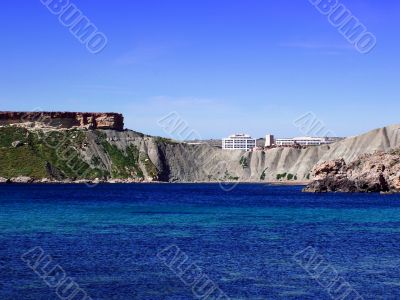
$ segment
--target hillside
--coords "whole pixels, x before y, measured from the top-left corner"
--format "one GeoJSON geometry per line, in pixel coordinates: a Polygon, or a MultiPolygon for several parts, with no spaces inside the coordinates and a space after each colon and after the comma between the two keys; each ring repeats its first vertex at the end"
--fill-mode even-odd
{"type": "Polygon", "coordinates": [[[343,140],[334,144],[304,149],[278,148],[258,152],[228,151],[206,145],[191,145],[172,141],[168,139],[148,136],[129,130],[122,131],[97,129],[93,130],[78,128],[71,129],[31,128],[8,126],[0,127],[0,176],[7,179],[19,176],[28,176],[38,180],[45,178],[53,180],[98,179],[108,180],[117,179],[135,181],[194,182],[203,181],[222,181],[269,182],[278,180],[285,181],[304,181],[312,179],[311,170],[315,165],[325,161],[341,158],[348,162],[363,154],[379,150],[386,151],[400,147],[400,125],[394,125],[372,131],[363,135],[343,140]]]}

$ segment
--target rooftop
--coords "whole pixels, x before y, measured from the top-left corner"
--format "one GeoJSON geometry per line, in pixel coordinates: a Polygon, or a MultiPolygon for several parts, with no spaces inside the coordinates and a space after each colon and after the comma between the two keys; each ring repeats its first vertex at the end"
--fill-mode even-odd
{"type": "Polygon", "coordinates": [[[246,138],[251,139],[252,137],[250,135],[246,134],[239,133],[237,134],[233,134],[228,137],[232,139],[239,138],[246,138]]]}

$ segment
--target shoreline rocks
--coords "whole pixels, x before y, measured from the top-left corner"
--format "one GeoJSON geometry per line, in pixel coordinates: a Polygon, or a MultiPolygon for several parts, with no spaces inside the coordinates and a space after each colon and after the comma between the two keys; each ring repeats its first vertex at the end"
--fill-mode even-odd
{"type": "Polygon", "coordinates": [[[18,177],[14,177],[9,179],[0,177],[0,184],[85,184],[89,185],[104,184],[118,184],[141,183],[158,183],[155,181],[149,181],[138,179],[131,178],[127,179],[115,179],[101,180],[97,178],[93,180],[89,179],[79,179],[75,180],[69,179],[60,180],[44,178],[42,179],[35,179],[30,177],[24,176],[20,176],[18,177]]]}
{"type": "Polygon", "coordinates": [[[17,183],[22,184],[33,183],[34,181],[34,179],[30,177],[26,176],[17,176],[19,177],[14,177],[9,180],[10,183],[17,183]]]}
{"type": "Polygon", "coordinates": [[[0,184],[9,183],[9,180],[5,178],[1,177],[0,178],[0,184]]]}
{"type": "Polygon", "coordinates": [[[104,184],[131,184],[138,183],[171,184],[229,184],[233,185],[238,184],[260,184],[286,186],[293,185],[297,185],[304,186],[309,182],[297,181],[289,182],[279,181],[263,182],[241,181],[242,182],[234,181],[193,181],[195,182],[187,181],[179,181],[171,182],[152,180],[137,179],[133,178],[127,179],[113,179],[103,180],[97,179],[93,180],[87,179],[82,179],[74,180],[70,179],[58,180],[45,178],[41,179],[24,180],[20,179],[16,180],[13,178],[9,179],[0,177],[0,184],[21,184],[19,183],[28,184],[26,183],[33,184],[85,184],[89,185],[104,184]]]}
{"type": "Polygon", "coordinates": [[[312,172],[315,177],[313,182],[303,189],[304,192],[311,192],[315,193],[332,192],[368,193],[372,192],[389,193],[400,193],[400,149],[391,151],[387,153],[381,151],[370,154],[366,154],[359,157],[359,158],[348,164],[342,159],[325,162],[314,167],[312,172]]]}

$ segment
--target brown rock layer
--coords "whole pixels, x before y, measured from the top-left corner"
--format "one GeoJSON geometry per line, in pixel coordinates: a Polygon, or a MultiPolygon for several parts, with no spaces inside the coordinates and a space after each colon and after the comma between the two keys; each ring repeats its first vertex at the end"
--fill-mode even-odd
{"type": "Polygon", "coordinates": [[[25,124],[30,127],[36,127],[34,126],[43,127],[68,128],[104,129],[124,130],[124,120],[122,114],[112,113],[93,113],[71,112],[4,112],[0,112],[0,126],[20,124],[24,125],[25,124]]]}
{"type": "Polygon", "coordinates": [[[373,154],[365,154],[347,165],[343,159],[325,162],[314,167],[312,172],[316,179],[303,190],[309,192],[400,192],[400,150],[394,150],[387,153],[379,151],[373,154]]]}

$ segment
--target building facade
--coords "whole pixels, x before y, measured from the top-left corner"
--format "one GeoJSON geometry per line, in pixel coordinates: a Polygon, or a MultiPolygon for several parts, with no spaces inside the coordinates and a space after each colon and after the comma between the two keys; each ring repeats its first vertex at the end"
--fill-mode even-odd
{"type": "Polygon", "coordinates": [[[335,139],[324,137],[296,137],[294,138],[284,138],[276,139],[275,141],[275,145],[278,146],[292,146],[296,144],[302,146],[315,146],[327,144],[330,144],[336,141],[335,139]]]}
{"type": "Polygon", "coordinates": [[[245,134],[233,134],[235,135],[230,135],[229,137],[222,140],[222,148],[228,150],[249,150],[253,149],[256,145],[256,139],[254,139],[250,136],[245,134]]]}

